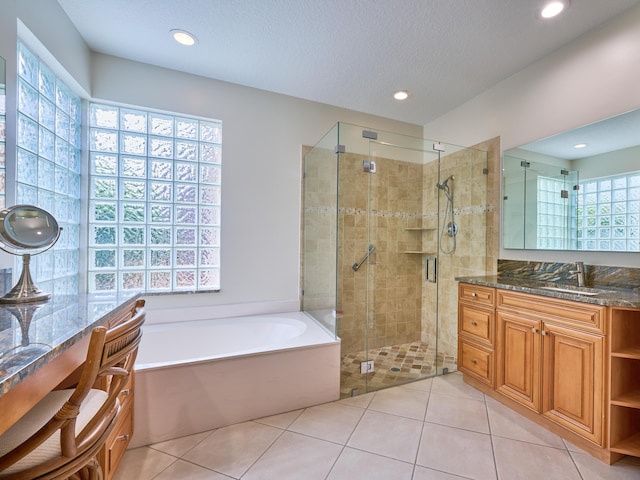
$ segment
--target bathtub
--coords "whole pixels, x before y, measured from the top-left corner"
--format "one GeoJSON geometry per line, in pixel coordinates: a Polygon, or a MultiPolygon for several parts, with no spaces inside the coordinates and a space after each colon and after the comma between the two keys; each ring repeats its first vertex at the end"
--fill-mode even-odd
{"type": "Polygon", "coordinates": [[[145,325],[135,367],[135,389],[134,396],[135,426],[130,448],[150,444],[197,433],[248,420],[285,412],[338,399],[340,378],[340,343],[314,320],[300,311],[283,314],[258,315],[145,325]]]}

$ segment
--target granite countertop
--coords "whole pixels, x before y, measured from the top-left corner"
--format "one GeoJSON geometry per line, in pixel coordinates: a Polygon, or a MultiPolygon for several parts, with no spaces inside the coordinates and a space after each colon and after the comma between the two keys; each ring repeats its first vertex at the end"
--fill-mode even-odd
{"type": "Polygon", "coordinates": [[[460,282],[521,292],[556,298],[606,306],[620,306],[634,308],[640,308],[640,292],[636,290],[597,285],[586,287],[579,287],[569,284],[511,276],[497,275],[489,276],[459,277],[455,279],[460,282]],[[549,290],[549,288],[561,289],[566,291],[549,290]]]}
{"type": "Polygon", "coordinates": [[[48,363],[86,335],[95,327],[105,323],[108,315],[121,309],[127,301],[135,299],[139,294],[120,295],[55,295],[49,300],[42,302],[0,305],[0,396],[5,394],[24,379],[48,363]]]}

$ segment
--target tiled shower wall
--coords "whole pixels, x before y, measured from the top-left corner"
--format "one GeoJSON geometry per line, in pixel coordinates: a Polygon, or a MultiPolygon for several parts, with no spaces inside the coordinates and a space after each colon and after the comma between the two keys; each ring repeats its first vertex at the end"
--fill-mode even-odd
{"type": "Polygon", "coordinates": [[[444,212],[447,206],[447,199],[443,191],[437,189],[438,175],[438,164],[434,162],[425,165],[423,190],[424,194],[424,225],[437,228],[425,233],[423,249],[438,256],[437,283],[423,283],[422,294],[422,341],[429,344],[435,344],[437,339],[438,351],[449,355],[457,353],[457,276],[486,275],[487,257],[488,184],[487,156],[484,151],[467,149],[441,157],[439,178],[444,179],[453,174],[454,179],[449,181],[454,205],[454,220],[458,227],[455,250],[449,254],[439,251],[439,240],[446,251],[452,251],[453,239],[440,233],[444,225],[444,212]],[[441,215],[438,220],[438,209],[441,215]]]}

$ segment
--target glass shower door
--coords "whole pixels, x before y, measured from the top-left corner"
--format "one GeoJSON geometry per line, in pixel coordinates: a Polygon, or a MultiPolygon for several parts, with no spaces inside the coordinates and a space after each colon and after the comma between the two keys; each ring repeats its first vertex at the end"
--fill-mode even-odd
{"type": "Polygon", "coordinates": [[[486,216],[487,210],[486,152],[467,148],[437,144],[418,138],[384,132],[372,132],[358,126],[339,123],[305,157],[303,243],[303,310],[334,331],[341,342],[341,397],[356,395],[456,370],[457,344],[457,276],[485,275],[487,268],[486,216]],[[448,195],[453,203],[448,206],[448,195]]]}

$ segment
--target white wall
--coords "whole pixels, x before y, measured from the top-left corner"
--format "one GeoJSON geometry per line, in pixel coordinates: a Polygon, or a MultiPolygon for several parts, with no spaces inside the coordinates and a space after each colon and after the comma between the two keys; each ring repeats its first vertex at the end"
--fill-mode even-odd
{"type": "MultiPolygon", "coordinates": [[[[640,107],[640,89],[638,83],[640,70],[640,5],[622,16],[583,36],[569,45],[542,59],[445,115],[425,126],[424,136],[464,145],[472,145],[485,139],[500,136],[503,151],[567,130],[640,107]]],[[[565,262],[581,260],[590,264],[640,267],[640,254],[571,252],[569,260],[564,252],[501,249],[500,258],[511,259],[565,262]]]]}
{"type": "MultiPolygon", "coordinates": [[[[222,291],[216,294],[176,295],[171,298],[150,297],[148,301],[152,309],[178,304],[194,305],[276,302],[297,303],[299,296],[301,145],[314,145],[338,121],[421,137],[422,127],[285,96],[89,52],[86,46],[55,0],[3,0],[0,4],[0,52],[7,60],[7,76],[15,78],[15,50],[16,22],[18,17],[66,70],[76,78],[78,89],[85,90],[96,99],[219,119],[223,121],[223,142],[222,291]]],[[[8,170],[15,162],[15,145],[7,154],[8,170]]]]}

